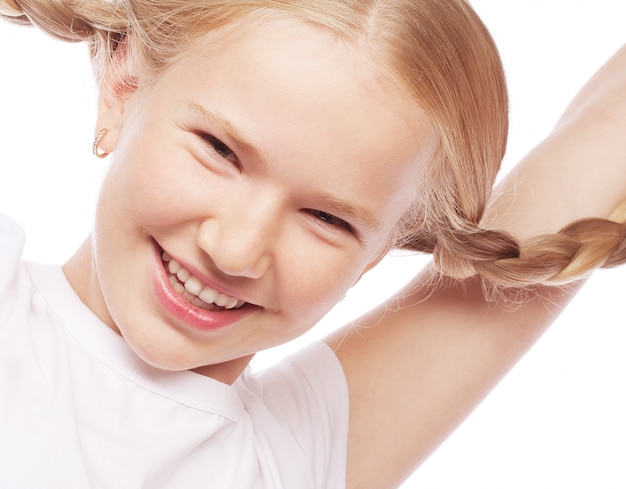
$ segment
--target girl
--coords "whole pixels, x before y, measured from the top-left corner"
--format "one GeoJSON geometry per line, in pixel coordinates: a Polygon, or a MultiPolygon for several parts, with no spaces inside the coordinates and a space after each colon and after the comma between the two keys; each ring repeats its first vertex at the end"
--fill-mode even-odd
{"type": "MultiPolygon", "coordinates": [[[[504,286],[574,280],[599,264],[620,262],[621,227],[602,220],[586,222],[594,231],[603,227],[616,234],[579,266],[571,238],[545,238],[536,248],[537,256],[518,258],[517,240],[479,225],[502,154],[506,129],[506,97],[498,58],[489,36],[466,4],[454,2],[378,6],[283,2],[141,3],[5,4],[6,13],[23,22],[25,16],[57,36],[90,38],[100,81],[100,100],[94,154],[114,153],[98,204],[94,232],[61,271],[32,265],[18,269],[20,233],[6,221],[3,343],[10,370],[3,371],[3,459],[13,461],[3,474],[3,485],[105,487],[342,487],[391,487],[397,484],[475,404],[567,300],[568,291],[550,290],[551,307],[531,297],[514,312],[485,305],[476,272],[504,286]],[[255,377],[243,372],[254,352],[287,340],[310,328],[390,247],[432,251],[439,270],[467,282],[433,287],[435,275],[427,270],[391,304],[400,308],[393,315],[382,309],[328,338],[285,364],[255,377]],[[402,32],[395,21],[414,20],[402,32]],[[421,57],[407,66],[409,52],[421,57]],[[38,461],[38,473],[24,472],[38,461]],[[546,268],[543,258],[557,256],[546,268]]],[[[502,188],[505,196],[492,205],[486,221],[492,229],[505,228],[523,238],[555,229],[581,215],[607,216],[626,193],[614,176],[604,195],[577,207],[551,206],[552,221],[535,224],[526,194],[537,182],[533,168],[549,157],[540,150],[518,171],[529,176],[513,189],[511,180],[502,188]],[[508,220],[510,206],[524,210],[508,220]]],[[[542,171],[541,177],[555,182],[556,165],[542,171]]],[[[571,178],[572,196],[581,181],[571,178]]],[[[543,192],[539,203],[551,203],[543,192]]]]}

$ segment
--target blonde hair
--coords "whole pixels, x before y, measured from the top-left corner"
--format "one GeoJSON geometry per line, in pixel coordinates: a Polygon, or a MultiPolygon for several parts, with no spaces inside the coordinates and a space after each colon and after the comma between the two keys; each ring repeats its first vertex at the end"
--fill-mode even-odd
{"type": "Polygon", "coordinates": [[[438,145],[419,193],[422,197],[398,224],[391,246],[431,253],[439,270],[450,277],[463,278],[480,274],[496,285],[519,286],[568,282],[580,278],[596,267],[615,265],[626,261],[626,227],[626,207],[619,208],[610,220],[588,219],[571,224],[556,234],[538,237],[521,245],[512,235],[496,230],[484,229],[480,225],[505,149],[508,126],[508,101],[504,75],[497,48],[486,28],[465,0],[207,0],[200,2],[189,0],[0,0],[0,14],[17,23],[35,24],[53,36],[70,41],[89,42],[96,77],[100,77],[111,65],[114,52],[124,41],[135,63],[155,76],[179,57],[200,36],[221,27],[237,24],[242,20],[280,13],[324,27],[346,42],[366,46],[373,60],[382,64],[379,69],[408,91],[429,116],[438,138],[438,145]]]}

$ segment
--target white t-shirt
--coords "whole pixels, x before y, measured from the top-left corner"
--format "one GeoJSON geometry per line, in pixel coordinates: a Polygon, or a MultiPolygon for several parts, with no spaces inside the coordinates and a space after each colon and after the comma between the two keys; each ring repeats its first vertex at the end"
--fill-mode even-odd
{"type": "Polygon", "coordinates": [[[24,233],[15,223],[0,215],[0,488],[65,489],[107,488],[238,489],[282,488],[287,489],[344,488],[348,422],[348,398],[346,381],[337,358],[325,344],[317,343],[270,369],[254,375],[248,370],[231,386],[191,372],[166,372],[150,367],[135,356],[120,336],[107,327],[81,302],[67,282],[60,267],[20,262],[24,233]]]}

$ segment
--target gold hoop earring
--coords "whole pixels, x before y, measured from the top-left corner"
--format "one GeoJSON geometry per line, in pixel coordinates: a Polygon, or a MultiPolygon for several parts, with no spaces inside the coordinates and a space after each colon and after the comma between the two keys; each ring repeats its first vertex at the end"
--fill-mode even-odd
{"type": "Polygon", "coordinates": [[[101,159],[106,157],[111,153],[105,152],[101,152],[99,149],[99,145],[101,141],[108,132],[108,128],[104,128],[99,131],[95,138],[93,142],[92,149],[93,154],[97,157],[101,159]]]}

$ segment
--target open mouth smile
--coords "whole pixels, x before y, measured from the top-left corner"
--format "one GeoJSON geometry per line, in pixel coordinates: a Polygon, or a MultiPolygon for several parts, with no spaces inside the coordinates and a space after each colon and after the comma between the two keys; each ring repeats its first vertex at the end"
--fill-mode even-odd
{"type": "Polygon", "coordinates": [[[175,291],[181,295],[193,305],[211,311],[229,310],[241,308],[246,302],[227,295],[201,283],[201,281],[170,256],[167,252],[163,251],[161,257],[164,263],[168,276],[169,281],[175,291]]]}

